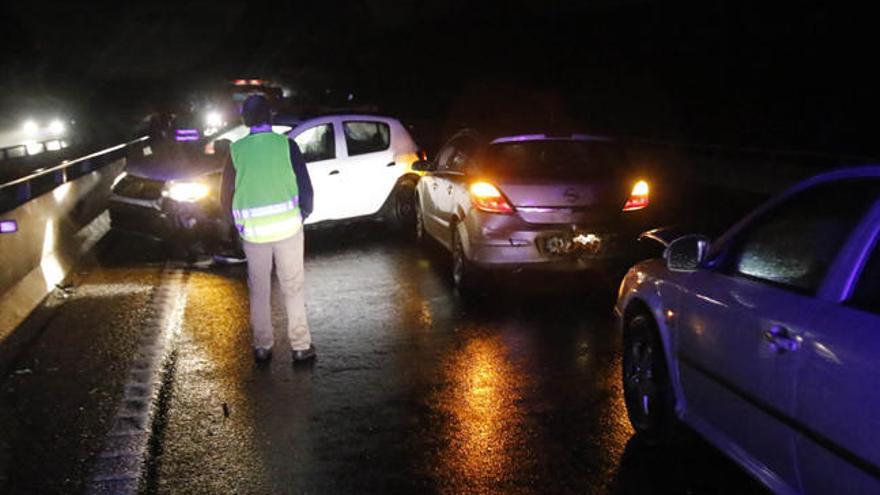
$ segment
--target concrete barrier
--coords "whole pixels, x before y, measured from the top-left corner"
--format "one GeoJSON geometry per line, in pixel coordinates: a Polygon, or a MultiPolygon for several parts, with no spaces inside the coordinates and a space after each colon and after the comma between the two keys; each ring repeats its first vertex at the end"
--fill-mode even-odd
{"type": "MultiPolygon", "coordinates": [[[[40,195],[26,198],[26,202],[0,214],[0,220],[10,232],[0,233],[0,351],[16,329],[28,316],[64,279],[71,268],[109,229],[109,217],[106,211],[112,182],[125,167],[126,146],[119,146],[70,163],[59,165],[54,175],[60,184],[40,195]],[[66,175],[67,165],[73,166],[86,163],[89,170],[80,170],[75,179],[66,175]]],[[[18,186],[30,186],[22,180],[18,186]]]]}

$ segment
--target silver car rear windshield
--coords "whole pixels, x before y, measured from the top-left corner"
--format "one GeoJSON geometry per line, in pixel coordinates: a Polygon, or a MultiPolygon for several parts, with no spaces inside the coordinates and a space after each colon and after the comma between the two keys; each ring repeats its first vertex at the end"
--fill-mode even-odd
{"type": "Polygon", "coordinates": [[[490,145],[483,158],[478,161],[478,167],[483,171],[502,176],[549,178],[570,178],[608,176],[618,175],[624,171],[626,160],[622,149],[616,144],[604,141],[558,140],[542,140],[494,143],[490,145]]]}

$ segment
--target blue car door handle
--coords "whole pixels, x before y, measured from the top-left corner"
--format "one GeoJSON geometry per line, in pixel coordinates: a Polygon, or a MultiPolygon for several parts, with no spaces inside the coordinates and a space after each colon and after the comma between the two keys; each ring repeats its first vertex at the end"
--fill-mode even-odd
{"type": "Polygon", "coordinates": [[[791,333],[784,327],[780,325],[773,325],[767,330],[763,332],[763,337],[770,345],[772,349],[779,353],[797,351],[800,347],[802,338],[791,333]]]}

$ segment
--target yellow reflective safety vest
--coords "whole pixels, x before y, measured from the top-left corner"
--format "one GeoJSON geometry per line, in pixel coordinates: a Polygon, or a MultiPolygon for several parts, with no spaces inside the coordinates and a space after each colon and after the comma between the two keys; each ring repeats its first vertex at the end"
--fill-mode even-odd
{"type": "Polygon", "coordinates": [[[265,243],[279,241],[295,235],[302,227],[296,176],[293,170],[289,150],[289,141],[287,137],[273,132],[263,132],[252,134],[233,143],[230,150],[235,172],[235,187],[232,204],[235,225],[240,235],[244,240],[255,243],[265,243]]]}

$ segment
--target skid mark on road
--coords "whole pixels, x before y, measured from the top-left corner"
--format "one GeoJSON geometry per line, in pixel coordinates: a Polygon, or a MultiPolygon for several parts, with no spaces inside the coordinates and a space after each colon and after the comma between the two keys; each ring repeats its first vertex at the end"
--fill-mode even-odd
{"type": "Polygon", "coordinates": [[[145,320],[133,363],[129,371],[129,378],[111,428],[106,437],[104,448],[96,460],[87,492],[91,494],[112,493],[116,494],[137,493],[143,479],[155,420],[159,412],[159,401],[163,387],[171,378],[167,375],[173,371],[175,341],[181,326],[187,299],[186,288],[188,273],[166,267],[163,271],[160,283],[153,291],[149,304],[150,310],[145,320]]]}

